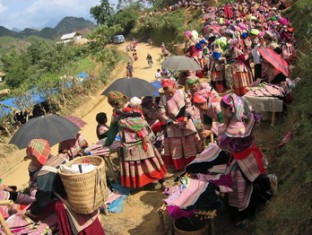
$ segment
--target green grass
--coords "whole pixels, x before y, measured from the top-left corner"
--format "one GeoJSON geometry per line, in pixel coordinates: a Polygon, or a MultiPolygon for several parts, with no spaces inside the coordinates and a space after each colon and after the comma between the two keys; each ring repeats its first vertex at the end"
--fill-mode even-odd
{"type": "Polygon", "coordinates": [[[282,13],[286,16],[289,17],[295,29],[295,33],[297,40],[297,44],[299,51],[295,70],[293,72],[291,78],[293,79],[297,76],[303,79],[297,85],[294,91],[294,102],[288,106],[285,119],[281,121],[278,126],[280,135],[286,131],[291,130],[293,134],[293,138],[291,142],[281,150],[271,153],[274,160],[271,168],[279,178],[279,192],[272,200],[265,210],[256,220],[254,224],[255,230],[255,234],[310,234],[312,230],[312,183],[312,160],[311,156],[312,150],[311,140],[312,136],[312,123],[311,119],[312,115],[312,61],[311,63],[312,53],[311,37],[312,35],[312,12],[311,1],[307,0],[298,0],[289,8],[282,13]]]}
{"type": "Polygon", "coordinates": [[[75,62],[75,66],[67,66],[66,70],[71,74],[74,75],[84,71],[84,72],[89,71],[95,70],[94,69],[96,65],[94,61],[88,56],[87,57],[81,58],[77,61],[75,62]]]}

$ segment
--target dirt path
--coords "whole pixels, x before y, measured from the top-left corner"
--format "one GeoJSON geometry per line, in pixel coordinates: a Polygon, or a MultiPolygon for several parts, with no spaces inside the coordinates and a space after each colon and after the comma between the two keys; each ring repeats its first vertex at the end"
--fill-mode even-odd
{"type": "MultiPolygon", "coordinates": [[[[156,211],[162,204],[161,199],[165,196],[158,190],[154,190],[154,184],[135,193],[132,193],[127,199],[124,206],[124,211],[120,213],[105,215],[101,215],[101,219],[107,235],[120,235],[133,234],[140,235],[146,234],[153,235],[160,234],[159,219],[156,211]]],[[[95,133],[96,127],[95,115],[99,112],[106,112],[110,120],[112,110],[107,101],[106,97],[100,95],[105,88],[103,85],[103,89],[93,96],[92,95],[90,100],[75,111],[74,115],[81,118],[88,123],[81,132],[86,138],[90,144],[94,143],[98,140],[95,133]]],[[[139,59],[133,63],[134,69],[133,75],[148,81],[153,81],[155,72],[160,66],[159,62],[155,61],[160,57],[160,49],[143,43],[138,43],[138,55],[139,59]],[[154,63],[153,67],[150,69],[145,58],[148,52],[152,55],[154,63]]],[[[28,176],[27,167],[29,162],[26,161],[19,164],[11,171],[1,176],[4,182],[9,185],[17,185],[19,188],[27,184],[28,176]]],[[[113,71],[112,78],[116,78],[125,77],[126,73],[125,62],[121,62],[113,71]]],[[[25,150],[19,150],[11,154],[18,156],[18,159],[22,159],[25,155],[25,150]]],[[[122,44],[117,46],[116,47],[120,50],[125,51],[126,44],[122,44]]],[[[56,155],[57,145],[52,147],[52,153],[56,155]]]]}

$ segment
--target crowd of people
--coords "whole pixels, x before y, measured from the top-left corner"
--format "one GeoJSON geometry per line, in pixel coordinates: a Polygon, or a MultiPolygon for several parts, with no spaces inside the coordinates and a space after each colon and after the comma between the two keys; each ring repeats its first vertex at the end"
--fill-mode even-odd
{"type": "MultiPolygon", "coordinates": [[[[110,91],[106,97],[113,111],[110,124],[107,123],[107,117],[104,112],[98,113],[95,118],[97,122],[96,134],[104,149],[118,142],[120,185],[127,188],[141,188],[154,182],[158,183],[168,196],[165,201],[169,214],[176,219],[182,216],[193,217],[196,211],[228,208],[238,228],[247,228],[260,205],[265,204],[274,194],[273,184],[277,179],[268,172],[268,162],[258,145],[254,135],[254,128],[260,120],[258,115],[252,111],[244,96],[250,87],[263,82],[280,86],[287,93],[291,92],[287,83],[290,76],[289,70],[294,64],[296,57],[294,30],[288,19],[281,16],[278,7],[282,8],[283,2],[275,8],[270,2],[263,0],[257,2],[245,0],[219,7],[209,7],[203,4],[203,30],[199,33],[193,30],[184,32],[185,42],[185,55],[194,59],[202,69],[198,71],[180,71],[176,77],[164,69],[158,69],[154,76],[160,83],[159,96],[129,97],[118,91],[110,91]],[[288,74],[274,66],[259,53],[260,48],[270,49],[287,62],[288,74]],[[167,172],[178,174],[179,186],[169,184],[166,179],[167,172]],[[209,77],[211,82],[201,82],[203,77],[209,77]]],[[[72,234],[73,228],[78,229],[79,234],[105,234],[96,214],[88,215],[75,214],[69,217],[66,211],[68,206],[61,201],[56,202],[57,194],[66,199],[66,193],[59,176],[51,169],[58,168],[61,164],[78,156],[85,155],[88,143],[79,132],[77,138],[59,143],[59,155],[53,156],[48,141],[41,139],[35,139],[29,142],[26,152],[30,162],[28,170],[30,179],[29,194],[18,193],[14,188],[1,184],[0,199],[10,199],[17,203],[31,205],[24,213],[35,221],[43,220],[54,211],[57,219],[60,234],[72,234]],[[73,216],[75,221],[84,221],[77,227],[72,225],[73,216]]],[[[128,77],[133,77],[133,67],[129,62],[126,69],[128,77]]],[[[136,40],[129,47],[129,51],[136,52],[137,46],[136,40]]],[[[199,3],[199,1],[181,1],[179,5],[187,7],[190,2],[199,3]]],[[[15,211],[0,211],[6,217],[15,211]]],[[[147,54],[147,60],[153,59],[147,54]]]]}

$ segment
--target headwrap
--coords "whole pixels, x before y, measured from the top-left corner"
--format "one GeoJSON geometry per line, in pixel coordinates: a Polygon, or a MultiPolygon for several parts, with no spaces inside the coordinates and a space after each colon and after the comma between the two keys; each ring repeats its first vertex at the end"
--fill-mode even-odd
{"type": "Polygon", "coordinates": [[[260,38],[264,38],[262,37],[266,34],[264,33],[266,32],[262,31],[260,33],[259,31],[258,37],[260,38]]]}
{"type": "Polygon", "coordinates": [[[198,32],[196,30],[192,30],[191,35],[192,35],[192,39],[195,40],[199,39],[198,38],[198,32]]]}
{"type": "Polygon", "coordinates": [[[197,76],[193,75],[189,76],[188,76],[186,81],[186,85],[192,85],[199,81],[199,78],[197,76]]]}
{"type": "Polygon", "coordinates": [[[288,32],[293,33],[294,32],[294,28],[290,27],[288,27],[287,30],[288,32]]]}
{"type": "Polygon", "coordinates": [[[30,140],[26,149],[26,153],[28,157],[35,157],[40,164],[43,165],[46,163],[51,152],[51,149],[49,144],[47,140],[43,139],[34,139],[30,140]]]}
{"type": "Polygon", "coordinates": [[[250,34],[257,36],[259,35],[260,31],[257,29],[251,29],[250,32],[250,34]]]}
{"type": "Polygon", "coordinates": [[[243,32],[241,35],[242,38],[245,39],[248,37],[248,32],[243,32]]]}
{"type": "Polygon", "coordinates": [[[110,91],[107,96],[108,97],[108,101],[110,104],[114,104],[116,106],[120,106],[124,105],[127,101],[127,96],[126,96],[122,93],[118,91],[110,91]]]}
{"type": "Polygon", "coordinates": [[[130,106],[132,107],[136,107],[142,104],[142,100],[141,99],[137,97],[134,97],[130,99],[130,106]]]}
{"type": "Polygon", "coordinates": [[[176,84],[174,80],[170,79],[163,79],[161,82],[162,87],[164,88],[170,86],[175,87],[176,84]]]}
{"type": "Polygon", "coordinates": [[[193,95],[192,100],[193,103],[196,104],[202,104],[206,102],[207,102],[207,97],[204,96],[204,95],[197,92],[196,91],[193,95]]]}
{"type": "Polygon", "coordinates": [[[227,38],[222,36],[223,37],[220,37],[215,40],[215,44],[220,48],[223,50],[226,46],[227,44],[227,38]]]}
{"type": "Polygon", "coordinates": [[[233,38],[228,41],[229,45],[229,48],[232,49],[238,45],[239,41],[238,39],[234,38],[233,38]]]}
{"type": "Polygon", "coordinates": [[[244,23],[240,22],[236,25],[242,30],[248,30],[246,25],[244,23]]]}
{"type": "Polygon", "coordinates": [[[208,44],[208,42],[204,39],[202,39],[198,42],[201,44],[208,44]]]}
{"type": "Polygon", "coordinates": [[[189,38],[193,37],[192,36],[192,32],[190,31],[186,31],[184,32],[184,36],[185,36],[189,38]]]}
{"type": "Polygon", "coordinates": [[[284,17],[280,17],[279,19],[278,17],[278,22],[283,25],[288,25],[289,21],[288,19],[284,17]]]}
{"type": "Polygon", "coordinates": [[[236,121],[245,121],[243,120],[249,117],[250,111],[248,104],[242,97],[238,96],[235,94],[226,94],[222,99],[223,102],[232,108],[232,112],[234,113],[234,117],[232,117],[236,119],[236,121]]]}

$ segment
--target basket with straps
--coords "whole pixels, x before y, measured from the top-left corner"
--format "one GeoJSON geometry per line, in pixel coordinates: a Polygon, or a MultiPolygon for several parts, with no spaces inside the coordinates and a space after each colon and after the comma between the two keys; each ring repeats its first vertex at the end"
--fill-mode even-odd
{"type": "Polygon", "coordinates": [[[104,160],[100,157],[94,156],[85,156],[83,157],[77,157],[63,165],[70,166],[74,164],[87,163],[94,165],[96,169],[92,171],[87,173],[73,174],[68,174],[61,172],[59,169],[58,172],[64,185],[64,187],[68,197],[68,201],[73,210],[78,213],[83,214],[89,214],[95,211],[101,206],[103,206],[107,195],[107,188],[106,179],[105,164],[104,160]]]}

